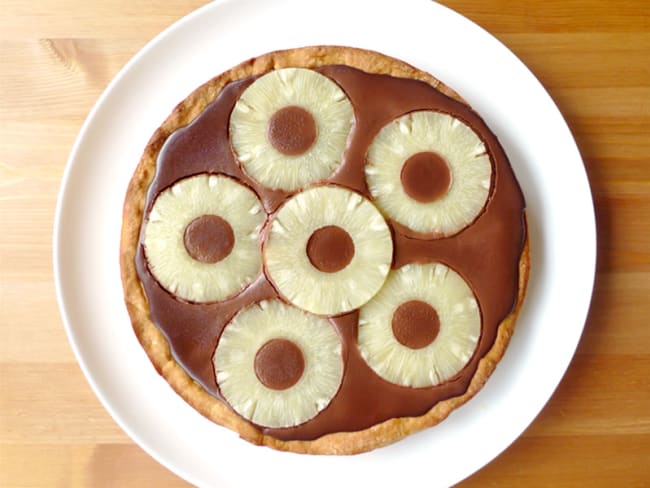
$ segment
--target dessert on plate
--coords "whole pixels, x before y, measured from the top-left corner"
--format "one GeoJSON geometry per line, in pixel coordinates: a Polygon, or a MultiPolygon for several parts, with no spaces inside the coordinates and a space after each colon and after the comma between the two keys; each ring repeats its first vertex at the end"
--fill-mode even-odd
{"type": "Polygon", "coordinates": [[[525,293],[529,262],[524,199],[505,152],[482,118],[454,91],[429,74],[396,59],[375,52],[347,47],[316,46],[269,53],[244,62],[203,84],[178,105],[151,138],[131,180],[125,200],[121,248],[121,270],[126,303],[136,335],[158,372],[197,411],[254,443],[301,453],[350,454],[371,450],[438,423],[479,391],[504,353],[525,293]]]}

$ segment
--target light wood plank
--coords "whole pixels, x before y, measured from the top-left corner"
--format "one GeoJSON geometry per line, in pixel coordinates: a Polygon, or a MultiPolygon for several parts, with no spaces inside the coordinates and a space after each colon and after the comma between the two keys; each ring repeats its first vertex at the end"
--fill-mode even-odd
{"type": "Polygon", "coordinates": [[[534,437],[523,437],[518,440],[500,456],[482,470],[459,485],[464,488],[479,487],[572,487],[581,488],[586,486],[607,488],[616,486],[635,487],[647,487],[650,479],[650,465],[647,461],[650,450],[650,435],[613,435],[556,437],[552,436],[534,437]]]}
{"type": "MultiPolygon", "coordinates": [[[[626,487],[645,487],[650,476],[646,455],[650,447],[650,435],[613,435],[609,436],[541,437],[522,437],[488,466],[458,485],[462,487],[495,487],[546,486],[581,487],[587,485],[597,487],[619,486],[620,479],[626,479],[626,487]],[[594,454],[588,457],[575,457],[574,452],[588,452],[594,454]],[[541,449],[549,449],[548,455],[539,456],[541,449]]],[[[44,444],[36,446],[16,446],[0,445],[0,449],[6,456],[0,456],[0,482],[4,486],[32,488],[45,486],[41,480],[46,479],[53,481],[48,486],[72,488],[91,487],[132,487],[149,486],[179,488],[189,485],[158,464],[136,446],[125,444],[86,444],[67,447],[44,444]]]]}
{"type": "Polygon", "coordinates": [[[578,352],[582,354],[618,354],[647,355],[650,342],[650,331],[647,314],[642,312],[647,306],[648,297],[650,297],[650,273],[644,272],[618,272],[614,273],[597,273],[592,301],[582,338],[579,345],[578,352]]]}
{"type": "Polygon", "coordinates": [[[164,4],[153,4],[147,0],[101,0],[94,2],[81,2],[77,0],[38,0],[38,2],[26,2],[19,0],[3,0],[0,22],[0,38],[13,39],[66,38],[87,38],[96,37],[114,39],[133,39],[138,43],[151,39],[174,22],[198,8],[208,3],[206,0],[166,0],[164,4]]]}
{"type": "Polygon", "coordinates": [[[76,364],[64,330],[55,298],[54,283],[52,279],[20,278],[14,277],[9,280],[3,279],[0,284],[0,335],[3,339],[0,343],[0,363],[16,365],[37,362],[41,364],[60,363],[76,364]]]}
{"type": "Polygon", "coordinates": [[[22,445],[0,445],[0,486],[15,488],[117,488],[140,488],[144,487],[171,488],[189,487],[190,485],[160,465],[140,448],[132,444],[83,444],[71,446],[64,446],[56,444],[22,445]]]}
{"type": "Polygon", "coordinates": [[[650,379],[646,376],[650,366],[650,356],[646,354],[637,355],[603,354],[583,354],[580,347],[559,387],[535,422],[531,425],[524,435],[529,436],[621,435],[634,434],[650,434],[650,379]]]}
{"type": "Polygon", "coordinates": [[[551,33],[564,32],[643,32],[647,33],[650,22],[650,15],[645,0],[622,0],[614,4],[609,0],[591,0],[587,2],[579,0],[532,2],[512,2],[508,0],[493,0],[489,2],[476,2],[472,0],[444,0],[440,2],[461,13],[493,33],[508,33],[531,32],[551,33]]]}
{"type": "Polygon", "coordinates": [[[572,32],[536,33],[518,31],[514,33],[499,34],[498,38],[526,64],[547,89],[564,88],[584,88],[647,87],[650,79],[650,72],[647,67],[647,60],[650,56],[650,36],[645,32],[597,32],[580,33],[572,32]]]}
{"type": "Polygon", "coordinates": [[[93,393],[76,363],[68,362],[59,364],[35,363],[30,364],[10,363],[0,363],[1,392],[0,397],[0,438],[4,443],[19,444],[41,444],[45,443],[64,444],[92,443],[99,440],[105,443],[127,442],[127,437],[109,416],[93,393]]]}
{"type": "Polygon", "coordinates": [[[35,119],[41,121],[58,121],[70,118],[78,120],[83,119],[108,83],[126,61],[120,56],[109,56],[105,50],[106,44],[92,39],[77,39],[66,38],[33,40],[26,42],[2,42],[0,56],[3,63],[2,83],[3,87],[3,102],[0,106],[0,120],[18,120],[29,122],[35,119]],[[34,73],[34,76],[25,76],[25,73],[34,73]]]}
{"type": "MultiPolygon", "coordinates": [[[[135,35],[146,35],[152,37],[165,27],[184,15],[207,3],[201,0],[171,0],[165,3],[165,8],[151,8],[152,4],[144,0],[125,2],[118,0],[105,0],[89,3],[81,3],[75,0],[40,0],[36,9],[33,4],[16,0],[3,0],[5,14],[0,22],[0,30],[7,38],[44,37],[80,37],[131,38],[135,35]]],[[[628,0],[617,2],[614,16],[610,0],[591,0],[588,5],[581,0],[538,2],[530,3],[505,0],[493,0],[489,2],[475,2],[471,0],[443,0],[443,4],[462,13],[492,32],[499,33],[535,32],[550,33],[567,31],[578,32],[647,32],[649,16],[645,0],[628,0]]]]}
{"type": "Polygon", "coordinates": [[[649,250],[650,234],[650,181],[642,181],[638,183],[622,183],[610,182],[605,190],[601,190],[594,194],[594,202],[597,218],[598,246],[597,267],[599,271],[610,271],[614,270],[627,272],[650,271],[650,254],[649,250]]]}

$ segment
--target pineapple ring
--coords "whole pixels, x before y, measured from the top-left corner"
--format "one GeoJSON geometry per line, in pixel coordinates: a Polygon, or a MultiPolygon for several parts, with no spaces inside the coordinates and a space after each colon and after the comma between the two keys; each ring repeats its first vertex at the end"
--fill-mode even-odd
{"type": "Polygon", "coordinates": [[[159,194],[155,201],[146,223],[144,238],[144,250],[150,270],[162,287],[178,297],[192,302],[206,302],[222,300],[235,294],[249,284],[261,271],[261,256],[258,235],[266,217],[258,198],[252,190],[223,175],[202,174],[183,179],[159,194]],[[185,234],[191,224],[201,217],[214,215],[229,224],[234,239],[234,243],[228,253],[216,262],[205,262],[192,257],[185,245],[185,234]]]}
{"type": "Polygon", "coordinates": [[[283,296],[297,307],[315,314],[334,315],[350,311],[364,304],[378,292],[388,275],[392,261],[393,245],[390,231],[383,217],[371,202],[351,190],[333,186],[320,186],[311,188],[295,195],[282,206],[273,220],[268,238],[263,249],[266,269],[270,278],[283,296]],[[311,236],[318,230],[330,226],[339,227],[349,234],[354,246],[354,253],[346,267],[336,272],[325,272],[318,269],[309,258],[307,250],[311,236]]]}
{"type": "Polygon", "coordinates": [[[333,327],[326,319],[305,312],[275,299],[255,304],[241,311],[226,325],[216,348],[213,360],[218,385],[223,396],[237,413],[255,424],[272,428],[290,427],[304,423],[314,417],[328,405],[338,390],[343,377],[343,365],[341,340],[333,327]],[[267,344],[275,339],[284,339],[290,341],[300,349],[304,358],[304,368],[300,379],[293,385],[283,389],[268,388],[259,378],[255,370],[257,353],[267,344]]]}
{"type": "Polygon", "coordinates": [[[428,110],[413,112],[402,116],[383,127],[370,145],[367,156],[368,162],[365,169],[368,186],[379,208],[391,218],[414,231],[422,233],[435,233],[447,236],[454,234],[471,224],[485,206],[491,186],[492,165],[484,143],[470,127],[460,120],[444,113],[428,110]],[[430,153],[446,162],[450,175],[442,175],[445,180],[450,179],[448,186],[437,198],[427,202],[413,197],[403,183],[402,176],[410,159],[422,153],[430,153]]]}
{"type": "Polygon", "coordinates": [[[390,274],[383,288],[370,302],[360,309],[358,339],[360,352],[370,367],[380,376],[389,382],[408,387],[425,387],[437,385],[451,378],[465,367],[474,354],[481,332],[481,315],[475,296],[466,282],[455,271],[442,264],[408,264],[390,274]],[[408,347],[395,337],[393,321],[396,312],[400,306],[411,301],[423,302],[433,307],[439,320],[439,329],[431,343],[417,348],[408,347]]]}
{"type": "Polygon", "coordinates": [[[286,68],[273,71],[255,80],[242,94],[231,113],[230,124],[231,143],[237,158],[248,175],[268,188],[292,191],[302,188],[313,182],[329,177],[340,165],[354,117],[352,105],[345,94],[335,82],[315,71],[302,68],[286,68]],[[303,109],[311,115],[315,124],[315,139],[306,150],[297,154],[279,151],[270,139],[271,123],[279,112],[290,107],[303,109]]]}

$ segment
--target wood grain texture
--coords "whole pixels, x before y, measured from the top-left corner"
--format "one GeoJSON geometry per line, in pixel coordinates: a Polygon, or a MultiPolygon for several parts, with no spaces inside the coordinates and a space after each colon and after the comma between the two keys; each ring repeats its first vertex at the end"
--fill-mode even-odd
{"type": "MultiPolygon", "coordinates": [[[[594,297],[585,331],[569,371],[542,413],[516,442],[493,462],[463,482],[460,486],[650,486],[650,206],[650,11],[646,0],[554,0],[526,2],[503,0],[447,0],[443,2],[493,33],[530,67],[558,104],[578,142],[593,189],[598,225],[598,266],[594,297]]],[[[4,0],[0,11],[0,250],[0,487],[177,487],[188,486],[133,444],[106,413],[81,374],[66,339],[55,302],[51,265],[51,235],[56,196],[67,157],[84,117],[116,72],[149,40],[180,17],[205,4],[204,0],[168,0],[160,4],[143,0],[82,2],[78,0],[4,0]]]]}

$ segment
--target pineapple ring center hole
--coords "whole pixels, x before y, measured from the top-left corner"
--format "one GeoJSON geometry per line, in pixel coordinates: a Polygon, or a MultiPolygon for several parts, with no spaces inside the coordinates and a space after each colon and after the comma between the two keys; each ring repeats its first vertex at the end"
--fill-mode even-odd
{"type": "Polygon", "coordinates": [[[440,322],[439,317],[435,309],[429,304],[425,302],[417,300],[411,300],[400,305],[393,314],[392,321],[392,328],[393,334],[397,341],[403,345],[412,349],[420,349],[425,347],[432,343],[436,338],[440,330],[440,322]]]}
{"type": "Polygon", "coordinates": [[[235,238],[233,230],[229,223],[222,218],[216,215],[202,215],[189,223],[184,232],[184,245],[189,255],[196,260],[205,263],[215,263],[220,261],[230,254],[235,244],[235,238]]]}
{"type": "Polygon", "coordinates": [[[276,390],[284,390],[289,388],[296,384],[302,376],[305,368],[305,363],[303,354],[300,348],[293,342],[287,339],[279,338],[270,340],[260,347],[255,356],[254,363],[254,367],[255,373],[260,382],[269,388],[276,390]]]}
{"type": "Polygon", "coordinates": [[[417,153],[408,158],[404,164],[401,171],[400,177],[403,188],[407,195],[417,201],[423,203],[428,203],[434,201],[443,196],[448,192],[451,185],[452,175],[449,166],[443,157],[434,152],[425,151],[417,153]]]}
{"type": "Polygon", "coordinates": [[[306,249],[307,256],[314,267],[321,271],[329,273],[337,272],[343,269],[351,262],[355,252],[354,242],[348,232],[337,226],[330,225],[322,227],[313,232],[307,242],[306,249]]]}
{"type": "Polygon", "coordinates": [[[269,141],[274,148],[283,154],[293,156],[302,154],[309,150],[316,140],[317,136],[317,128],[315,120],[311,113],[302,107],[293,106],[287,106],[275,112],[270,118],[268,123],[267,134],[269,141]]]}

